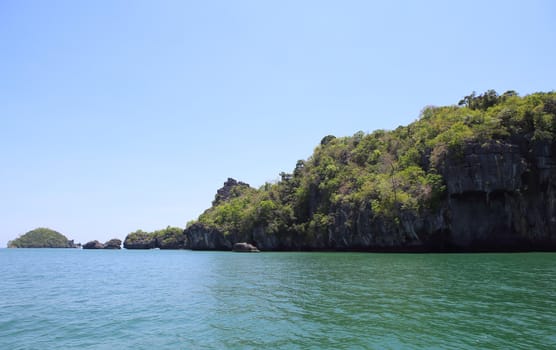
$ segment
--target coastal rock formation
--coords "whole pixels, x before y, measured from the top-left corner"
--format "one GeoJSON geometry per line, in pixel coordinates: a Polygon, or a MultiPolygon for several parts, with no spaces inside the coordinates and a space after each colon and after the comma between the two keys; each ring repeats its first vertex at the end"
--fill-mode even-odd
{"type": "Polygon", "coordinates": [[[479,96],[473,94],[460,101],[461,106],[431,107],[424,110],[419,121],[392,131],[379,130],[371,134],[357,133],[351,137],[337,138],[330,135],[325,137],[308,160],[298,162],[292,174],[281,173],[281,181],[256,189],[230,178],[217,193],[213,205],[185,230],[188,248],[226,250],[240,242],[251,242],[262,250],[463,251],[507,251],[556,250],[556,93],[540,93],[522,97],[511,91],[499,96],[493,90],[479,96]]]}
{"type": "Polygon", "coordinates": [[[240,243],[235,243],[233,246],[232,251],[237,252],[259,252],[259,250],[254,245],[244,242],[238,242],[240,243]]]}
{"type": "Polygon", "coordinates": [[[91,241],[84,244],[82,248],[85,249],[104,249],[105,247],[105,245],[101,243],[97,240],[93,240],[95,241],[91,241]]]}
{"type": "Polygon", "coordinates": [[[438,165],[446,186],[446,196],[435,209],[422,212],[400,211],[397,225],[381,218],[372,218],[372,206],[358,208],[340,207],[335,210],[334,224],[327,235],[321,235],[307,245],[314,249],[328,248],[344,250],[359,249],[364,250],[421,251],[481,251],[550,250],[556,248],[556,172],[554,152],[554,144],[534,145],[535,152],[528,152],[527,148],[520,150],[519,144],[490,142],[485,144],[471,143],[465,144],[462,153],[457,155],[447,153],[438,165]],[[350,228],[343,225],[350,217],[356,226],[350,228]]]}
{"type": "MultiPolygon", "coordinates": [[[[189,242],[187,248],[209,250],[229,250],[235,243],[250,240],[262,250],[362,250],[385,251],[471,251],[514,250],[539,250],[556,248],[556,145],[552,143],[535,143],[528,148],[516,143],[489,142],[485,144],[466,143],[460,155],[446,153],[439,161],[438,168],[446,185],[446,194],[436,208],[419,213],[401,210],[396,222],[375,216],[370,202],[354,208],[350,203],[331,206],[332,223],[310,237],[288,231],[270,235],[264,225],[255,226],[253,231],[226,235],[215,228],[196,223],[184,230],[189,242]]],[[[310,193],[307,207],[318,207],[320,198],[318,193],[310,193]]]]}
{"type": "Polygon", "coordinates": [[[447,158],[440,168],[447,185],[448,198],[445,204],[447,211],[447,221],[443,227],[451,233],[451,243],[458,247],[470,247],[487,250],[498,247],[514,250],[542,249],[556,246],[556,143],[543,141],[529,144],[491,143],[485,145],[470,144],[465,148],[463,157],[454,159],[447,158]]]}
{"type": "Polygon", "coordinates": [[[122,240],[114,238],[104,243],[104,249],[121,249],[122,240]]]}
{"type": "Polygon", "coordinates": [[[139,230],[126,236],[123,244],[125,249],[151,249],[156,248],[156,240],[154,236],[144,231],[139,230]]]}
{"type": "Polygon", "coordinates": [[[187,239],[182,228],[168,226],[166,229],[159,230],[152,233],[155,238],[155,244],[157,248],[164,249],[185,249],[187,239]]]}
{"type": "Polygon", "coordinates": [[[221,232],[213,228],[207,227],[200,223],[195,223],[187,228],[185,231],[188,243],[186,248],[194,250],[221,250],[228,251],[232,249],[232,243],[228,237],[227,237],[221,232]]]}
{"type": "Polygon", "coordinates": [[[122,241],[118,239],[111,239],[103,244],[97,240],[91,241],[83,245],[83,249],[121,249],[121,245],[122,241]]]}
{"type": "MultiPolygon", "coordinates": [[[[186,240],[185,248],[195,250],[215,250],[230,251],[237,241],[234,235],[227,234],[222,231],[199,222],[197,222],[185,228],[184,233],[186,240]]],[[[245,190],[253,190],[250,186],[244,182],[238,181],[232,178],[228,178],[221,188],[217,190],[215,197],[212,203],[213,207],[229,201],[234,198],[240,197],[245,190]]]]}
{"type": "Polygon", "coordinates": [[[124,239],[124,248],[129,249],[152,249],[156,248],[163,249],[186,249],[187,243],[187,238],[182,228],[168,226],[164,229],[159,230],[152,232],[145,232],[141,230],[131,233],[124,239]]]}

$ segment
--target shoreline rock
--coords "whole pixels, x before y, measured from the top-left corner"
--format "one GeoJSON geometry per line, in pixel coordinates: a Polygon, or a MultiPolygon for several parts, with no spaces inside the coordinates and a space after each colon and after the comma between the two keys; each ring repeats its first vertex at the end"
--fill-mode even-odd
{"type": "Polygon", "coordinates": [[[119,239],[114,238],[104,243],[104,249],[121,249],[122,241],[119,239]]]}
{"type": "Polygon", "coordinates": [[[100,243],[98,240],[94,240],[86,243],[81,247],[84,249],[105,249],[104,244],[100,243]]]}
{"type": "Polygon", "coordinates": [[[114,238],[104,243],[102,243],[97,240],[92,241],[88,242],[81,247],[84,249],[121,249],[121,245],[122,241],[119,239],[114,238]]]}
{"type": "Polygon", "coordinates": [[[232,250],[234,252],[260,252],[260,250],[255,246],[249,243],[244,242],[234,243],[232,250]]]}
{"type": "Polygon", "coordinates": [[[154,236],[144,231],[139,230],[126,236],[123,244],[125,249],[151,249],[156,248],[156,240],[154,236]]]}

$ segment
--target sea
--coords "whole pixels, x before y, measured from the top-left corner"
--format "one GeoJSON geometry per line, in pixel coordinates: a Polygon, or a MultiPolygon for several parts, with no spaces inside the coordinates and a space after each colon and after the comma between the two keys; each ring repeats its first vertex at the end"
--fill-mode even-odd
{"type": "Polygon", "coordinates": [[[245,253],[144,250],[16,249],[0,249],[0,349],[313,349],[556,349],[556,253],[465,254],[291,253],[245,253]]]}

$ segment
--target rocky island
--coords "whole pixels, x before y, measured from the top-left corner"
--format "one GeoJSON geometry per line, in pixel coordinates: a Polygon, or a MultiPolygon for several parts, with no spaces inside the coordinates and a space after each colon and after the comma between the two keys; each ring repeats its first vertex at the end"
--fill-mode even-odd
{"type": "Polygon", "coordinates": [[[118,239],[115,238],[108,241],[103,244],[97,240],[91,241],[83,245],[83,249],[121,249],[122,240],[118,239]]]}
{"type": "Polygon", "coordinates": [[[134,232],[127,235],[123,244],[125,249],[152,249],[156,248],[163,249],[187,249],[186,238],[182,228],[168,226],[167,228],[152,232],[147,232],[140,230],[134,232]]]}
{"type": "Polygon", "coordinates": [[[73,240],[69,240],[66,236],[56,231],[46,228],[37,228],[30,231],[13,240],[8,242],[8,248],[79,248],[81,244],[75,244],[73,240]]]}
{"type": "Polygon", "coordinates": [[[441,252],[446,251],[507,251],[556,250],[556,92],[537,93],[521,97],[512,90],[500,95],[490,90],[482,94],[465,96],[457,105],[425,108],[416,122],[390,131],[378,130],[369,134],[359,132],[350,137],[325,136],[308,160],[299,160],[292,173],[281,173],[279,182],[265,184],[258,189],[229,178],[217,193],[212,205],[183,231],[166,232],[162,240],[160,234],[136,232],[127,237],[124,246],[129,249],[162,247],[201,250],[231,250],[235,243],[246,242],[263,251],[294,250],[441,252]]]}

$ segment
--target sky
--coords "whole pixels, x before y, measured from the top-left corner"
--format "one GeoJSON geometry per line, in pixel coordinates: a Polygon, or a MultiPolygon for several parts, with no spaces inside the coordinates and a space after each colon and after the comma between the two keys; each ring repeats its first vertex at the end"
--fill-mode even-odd
{"type": "Polygon", "coordinates": [[[452,105],[471,92],[515,90],[522,95],[556,89],[556,1],[288,1],[172,1],[108,0],[83,1],[1,0],[0,4],[0,247],[35,227],[51,227],[77,242],[121,238],[138,229],[150,231],[171,226],[183,227],[209,207],[217,190],[229,176],[258,187],[278,179],[281,171],[291,172],[298,159],[307,159],[325,135],[345,136],[405,125],[418,119],[420,111],[427,105],[452,105]]]}

